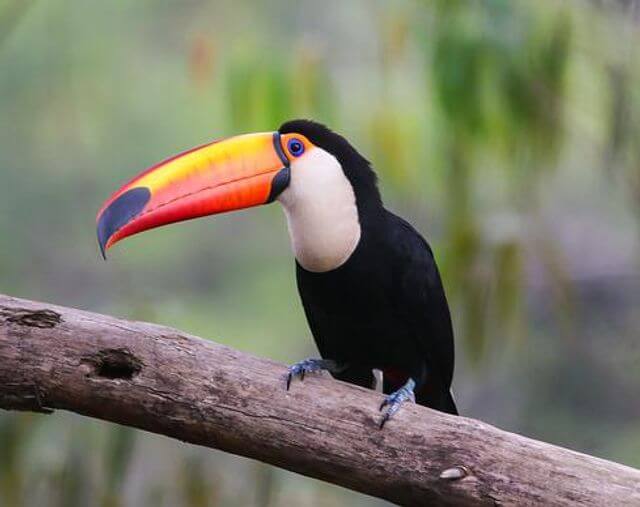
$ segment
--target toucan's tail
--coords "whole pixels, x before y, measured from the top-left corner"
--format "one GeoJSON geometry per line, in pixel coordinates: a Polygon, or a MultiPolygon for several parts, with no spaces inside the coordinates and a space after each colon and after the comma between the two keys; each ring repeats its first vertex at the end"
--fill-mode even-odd
{"type": "Polygon", "coordinates": [[[449,390],[446,395],[444,404],[444,408],[441,410],[443,411],[453,415],[459,415],[455,401],[452,392],[449,390]]]}
{"type": "MultiPolygon", "coordinates": [[[[443,386],[442,383],[437,382],[437,376],[430,381],[425,382],[423,386],[414,393],[417,404],[454,415],[459,415],[454,398],[450,389],[443,386]]],[[[406,381],[407,376],[394,376],[395,371],[391,369],[383,370],[383,393],[389,394],[401,388],[406,381]]],[[[345,379],[350,382],[357,383],[349,379],[345,379]]]]}
{"type": "Polygon", "coordinates": [[[454,415],[459,415],[454,398],[450,390],[437,392],[427,389],[423,391],[416,393],[416,403],[447,413],[454,415]]]}

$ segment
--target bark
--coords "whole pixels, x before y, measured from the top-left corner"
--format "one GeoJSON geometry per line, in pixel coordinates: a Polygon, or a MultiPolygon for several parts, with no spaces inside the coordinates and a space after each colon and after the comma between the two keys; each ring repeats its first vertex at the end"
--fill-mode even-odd
{"type": "Polygon", "coordinates": [[[640,505],[640,471],[631,468],[510,433],[472,419],[446,415],[409,403],[382,430],[378,430],[380,394],[320,376],[307,376],[303,382],[296,381],[289,392],[285,391],[285,365],[262,359],[166,327],[136,322],[0,295],[0,409],[46,412],[67,410],[252,458],[400,504],[413,505],[636,505],[640,505]]]}

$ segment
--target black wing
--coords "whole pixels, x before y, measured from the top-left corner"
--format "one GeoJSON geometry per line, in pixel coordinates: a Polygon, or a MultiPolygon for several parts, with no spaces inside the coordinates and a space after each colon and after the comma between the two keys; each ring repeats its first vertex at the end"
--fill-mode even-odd
{"type": "Polygon", "coordinates": [[[403,317],[409,321],[414,329],[418,347],[424,356],[427,368],[427,384],[438,383],[448,396],[454,370],[454,350],[453,331],[449,309],[441,279],[432,251],[426,240],[408,222],[389,212],[389,218],[393,223],[394,238],[392,238],[397,255],[401,256],[401,262],[393,263],[399,267],[394,277],[395,290],[401,296],[403,317]]]}

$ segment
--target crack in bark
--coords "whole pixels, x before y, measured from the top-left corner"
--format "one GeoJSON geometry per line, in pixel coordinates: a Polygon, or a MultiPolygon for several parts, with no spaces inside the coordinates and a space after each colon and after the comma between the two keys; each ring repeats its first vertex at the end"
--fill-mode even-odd
{"type": "Polygon", "coordinates": [[[54,328],[62,322],[62,318],[61,314],[49,309],[36,310],[23,308],[0,307],[0,316],[5,317],[6,322],[28,327],[43,328],[41,329],[54,328]]]}

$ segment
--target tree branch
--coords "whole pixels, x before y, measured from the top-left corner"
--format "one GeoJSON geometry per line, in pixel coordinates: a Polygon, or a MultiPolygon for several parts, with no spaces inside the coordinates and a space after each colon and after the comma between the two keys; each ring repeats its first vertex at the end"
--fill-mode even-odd
{"type": "Polygon", "coordinates": [[[245,456],[398,503],[410,505],[640,505],[640,471],[635,469],[512,434],[471,419],[450,416],[414,405],[406,405],[383,430],[378,430],[380,394],[319,376],[308,376],[303,383],[295,382],[288,393],[284,387],[285,367],[166,327],[124,320],[0,295],[0,408],[44,412],[62,409],[245,456]]]}

